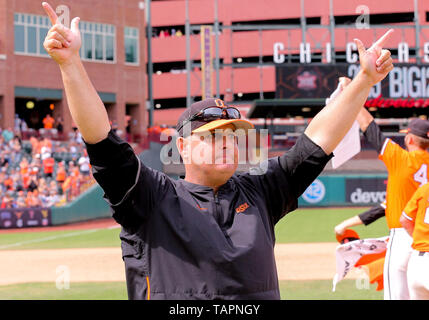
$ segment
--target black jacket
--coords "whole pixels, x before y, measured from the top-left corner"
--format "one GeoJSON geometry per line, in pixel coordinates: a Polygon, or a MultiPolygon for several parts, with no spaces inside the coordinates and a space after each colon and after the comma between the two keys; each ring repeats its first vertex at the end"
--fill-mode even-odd
{"type": "Polygon", "coordinates": [[[212,188],[191,183],[181,179],[175,181],[163,173],[144,166],[129,145],[110,132],[106,139],[96,144],[87,146],[94,176],[105,192],[105,197],[113,210],[113,218],[122,225],[121,239],[129,299],[280,299],[274,252],[275,237],[274,226],[285,214],[297,208],[298,198],[320,173],[331,157],[304,135],[299,138],[295,146],[281,157],[268,159],[268,171],[264,175],[235,174],[214,194],[212,188]]]}

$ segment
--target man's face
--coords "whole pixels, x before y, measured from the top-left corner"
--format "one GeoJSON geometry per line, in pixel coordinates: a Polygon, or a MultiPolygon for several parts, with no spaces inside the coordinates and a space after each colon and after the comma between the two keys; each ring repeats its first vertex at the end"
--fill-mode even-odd
{"type": "Polygon", "coordinates": [[[237,139],[234,133],[235,125],[229,124],[209,132],[194,134],[187,138],[183,139],[183,147],[180,153],[185,162],[186,172],[192,171],[193,173],[197,172],[212,181],[226,181],[233,175],[237,168],[238,164],[238,150],[237,139]]]}

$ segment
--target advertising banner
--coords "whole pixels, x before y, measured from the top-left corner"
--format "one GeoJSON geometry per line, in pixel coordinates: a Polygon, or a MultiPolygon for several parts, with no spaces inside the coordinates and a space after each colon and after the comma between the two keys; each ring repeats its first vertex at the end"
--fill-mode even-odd
{"type": "Polygon", "coordinates": [[[387,176],[383,175],[358,176],[356,175],[321,175],[306,189],[299,199],[299,207],[312,207],[345,206],[353,207],[354,206],[371,206],[379,204],[386,200],[386,190],[387,176]]]}
{"type": "Polygon", "coordinates": [[[0,209],[0,229],[22,228],[35,227],[42,227],[51,226],[51,208],[15,208],[13,209],[0,209]]]}
{"type": "Polygon", "coordinates": [[[212,97],[212,46],[211,42],[212,26],[201,26],[201,57],[202,79],[202,98],[203,100],[207,98],[212,97]]]}
{"type": "MultiPolygon", "coordinates": [[[[373,87],[365,104],[366,108],[373,108],[378,110],[380,118],[385,116],[401,118],[426,114],[429,107],[429,66],[425,65],[403,64],[395,64],[393,69],[384,80],[373,87]]],[[[359,65],[353,64],[339,64],[329,65],[284,65],[276,66],[276,99],[328,98],[337,86],[339,77],[346,76],[353,79],[359,71],[359,65]]]]}
{"type": "Polygon", "coordinates": [[[383,202],[386,198],[386,186],[387,180],[384,178],[367,178],[364,177],[360,178],[346,178],[345,184],[346,188],[346,202],[350,204],[359,205],[375,205],[383,202]]]}

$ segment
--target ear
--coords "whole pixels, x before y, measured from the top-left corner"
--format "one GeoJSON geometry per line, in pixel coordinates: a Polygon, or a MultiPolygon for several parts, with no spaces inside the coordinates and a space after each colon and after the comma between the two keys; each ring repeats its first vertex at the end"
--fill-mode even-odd
{"type": "Polygon", "coordinates": [[[182,137],[178,137],[176,140],[176,146],[178,150],[180,155],[184,158],[187,156],[187,148],[185,148],[186,142],[186,140],[182,137]]]}

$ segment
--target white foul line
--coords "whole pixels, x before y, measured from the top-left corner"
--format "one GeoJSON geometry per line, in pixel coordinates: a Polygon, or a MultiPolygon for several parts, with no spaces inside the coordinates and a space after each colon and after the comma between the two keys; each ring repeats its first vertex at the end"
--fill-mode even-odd
{"type": "Polygon", "coordinates": [[[15,247],[27,244],[48,241],[57,239],[62,238],[70,237],[79,235],[92,233],[100,230],[104,230],[106,229],[102,229],[98,228],[99,229],[93,229],[77,232],[61,235],[54,236],[37,239],[29,240],[6,245],[0,246],[0,250],[12,247],[15,247]]]}

